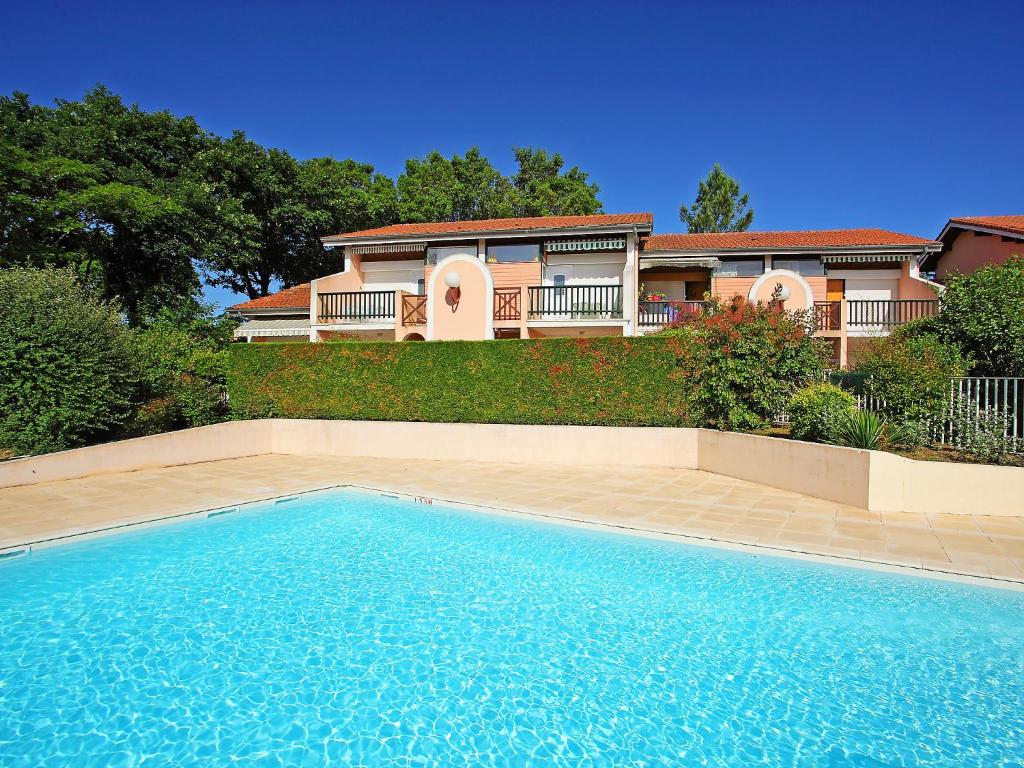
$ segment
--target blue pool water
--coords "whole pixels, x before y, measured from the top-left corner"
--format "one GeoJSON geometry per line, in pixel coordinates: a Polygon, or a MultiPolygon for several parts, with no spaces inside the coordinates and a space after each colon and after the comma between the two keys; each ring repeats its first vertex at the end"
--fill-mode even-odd
{"type": "Polygon", "coordinates": [[[1024,594],[592,532],[335,490],[227,516],[61,547],[0,565],[0,766],[254,765],[821,766],[1020,766],[1024,760],[1024,594]]]}

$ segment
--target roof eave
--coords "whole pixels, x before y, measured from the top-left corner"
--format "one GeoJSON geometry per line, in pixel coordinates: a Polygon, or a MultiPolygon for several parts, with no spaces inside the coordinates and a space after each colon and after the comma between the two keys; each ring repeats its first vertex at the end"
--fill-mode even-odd
{"type": "Polygon", "coordinates": [[[928,243],[914,244],[855,246],[798,246],[776,247],[743,247],[716,249],[645,249],[640,255],[642,259],[649,254],[664,257],[672,254],[681,256],[704,255],[718,257],[732,255],[776,255],[793,253],[798,254],[816,254],[823,253],[838,254],[849,253],[853,254],[876,253],[927,253],[940,250],[942,246],[938,241],[928,243]]]}
{"type": "Polygon", "coordinates": [[[621,223],[605,225],[590,225],[574,227],[537,227],[525,229],[506,230],[467,230],[455,232],[424,233],[392,235],[379,235],[355,237],[339,235],[322,237],[321,242],[325,245],[340,246],[358,244],[416,242],[435,240],[446,240],[475,239],[491,237],[517,237],[601,234],[620,232],[626,233],[635,231],[639,234],[649,233],[653,227],[653,223],[640,222],[636,223],[621,223]]]}

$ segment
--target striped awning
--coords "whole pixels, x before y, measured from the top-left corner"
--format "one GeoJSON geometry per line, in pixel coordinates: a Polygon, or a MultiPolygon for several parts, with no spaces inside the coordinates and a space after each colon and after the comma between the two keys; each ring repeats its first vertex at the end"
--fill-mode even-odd
{"type": "Polygon", "coordinates": [[[235,338],[269,337],[284,336],[309,336],[310,324],[308,319],[257,319],[244,322],[235,329],[233,334],[235,338]]]}
{"type": "Polygon", "coordinates": [[[720,266],[720,260],[715,257],[667,257],[642,257],[640,260],[640,269],[661,268],[671,267],[680,268],[704,268],[713,269],[720,266]]]}
{"type": "Polygon", "coordinates": [[[560,252],[612,251],[626,249],[626,237],[613,237],[611,238],[591,238],[568,240],[557,240],[545,242],[545,251],[549,253],[560,252]]]}
{"type": "Polygon", "coordinates": [[[912,254],[824,254],[820,257],[823,263],[865,263],[894,262],[902,262],[910,260],[913,256],[912,254]]]}
{"type": "Polygon", "coordinates": [[[426,242],[414,242],[411,243],[377,244],[369,245],[355,245],[347,247],[350,253],[356,255],[379,254],[424,252],[427,247],[426,242]]]}

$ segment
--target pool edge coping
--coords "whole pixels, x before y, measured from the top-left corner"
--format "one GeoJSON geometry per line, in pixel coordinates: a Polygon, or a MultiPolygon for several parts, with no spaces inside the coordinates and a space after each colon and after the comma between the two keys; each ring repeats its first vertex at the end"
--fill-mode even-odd
{"type": "Polygon", "coordinates": [[[833,554],[825,554],[799,549],[736,541],[718,537],[653,529],[622,523],[602,522],[559,515],[534,509],[505,507],[350,483],[329,483],[231,504],[224,504],[137,521],[128,521],[85,531],[68,533],[0,548],[0,564],[20,560],[36,552],[74,543],[203,518],[216,518],[252,505],[286,502],[305,495],[331,490],[351,489],[429,506],[436,502],[459,509],[533,520],[559,525],[687,544],[853,568],[865,570],[1024,592],[1024,580],[915,566],[833,554]]]}

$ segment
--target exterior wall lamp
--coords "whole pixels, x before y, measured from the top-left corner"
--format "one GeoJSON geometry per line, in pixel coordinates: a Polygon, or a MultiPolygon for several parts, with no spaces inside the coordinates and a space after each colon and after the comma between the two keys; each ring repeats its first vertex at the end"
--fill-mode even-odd
{"type": "Polygon", "coordinates": [[[460,284],[461,286],[461,277],[456,271],[450,271],[445,274],[444,279],[445,283],[449,288],[448,295],[454,311],[460,301],[461,293],[460,284]]]}

